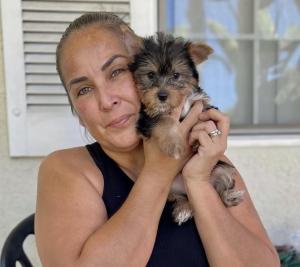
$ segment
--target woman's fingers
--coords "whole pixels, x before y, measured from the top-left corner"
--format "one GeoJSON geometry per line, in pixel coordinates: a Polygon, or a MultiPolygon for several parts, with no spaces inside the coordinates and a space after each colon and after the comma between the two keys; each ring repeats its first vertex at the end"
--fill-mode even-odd
{"type": "Polygon", "coordinates": [[[198,131],[193,131],[190,133],[189,140],[189,145],[194,145],[197,141],[200,145],[205,146],[213,144],[213,142],[211,138],[209,136],[205,130],[196,130],[198,131]]]}
{"type": "Polygon", "coordinates": [[[230,121],[229,117],[225,114],[215,109],[210,109],[206,111],[205,111],[200,114],[199,115],[199,120],[204,121],[213,120],[215,123],[218,129],[227,136],[229,131],[230,121]]]}
{"type": "Polygon", "coordinates": [[[172,117],[177,121],[181,120],[180,119],[181,114],[184,106],[186,97],[185,96],[182,100],[181,104],[176,108],[172,111],[171,117],[172,117]]]}
{"type": "Polygon", "coordinates": [[[197,101],[192,107],[188,114],[187,115],[181,123],[180,127],[181,127],[183,134],[186,135],[199,120],[199,115],[202,111],[203,109],[203,105],[202,101],[197,101]]]}
{"type": "MultiPolygon", "coordinates": [[[[183,134],[183,136],[188,136],[188,141],[191,146],[195,144],[195,142],[200,142],[200,138],[206,142],[206,144],[214,143],[223,148],[227,146],[227,136],[229,131],[229,127],[230,121],[228,116],[215,109],[210,109],[203,112],[203,105],[202,101],[197,101],[192,107],[184,120],[180,124],[181,131],[183,134]],[[205,134],[205,137],[202,136],[205,134]],[[201,134],[199,137],[199,133],[201,134]]],[[[180,106],[171,115],[178,121],[184,104],[184,100],[180,106]]]]}
{"type": "Polygon", "coordinates": [[[197,123],[192,129],[192,131],[196,131],[200,130],[204,131],[210,136],[213,141],[214,142],[218,142],[219,139],[220,141],[220,133],[218,133],[218,130],[216,124],[211,120],[209,120],[209,121],[197,123]],[[217,134],[213,134],[216,133],[217,131],[217,134]]]}
{"type": "Polygon", "coordinates": [[[220,132],[218,136],[215,137],[217,137],[225,144],[227,144],[227,138],[229,131],[230,124],[230,120],[228,116],[224,114],[219,111],[214,109],[211,109],[199,114],[199,120],[204,121],[206,121],[213,120],[216,126],[216,130],[217,128],[220,132]]]}
{"type": "Polygon", "coordinates": [[[218,138],[219,140],[215,140],[209,136],[206,130],[198,130],[190,133],[189,139],[188,142],[190,146],[194,147],[193,151],[195,152],[197,148],[199,153],[199,151],[200,151],[208,153],[208,155],[222,155],[225,151],[227,147],[227,142],[223,142],[220,138],[216,137],[216,139],[218,138]],[[194,145],[198,144],[198,146],[194,145]]]}

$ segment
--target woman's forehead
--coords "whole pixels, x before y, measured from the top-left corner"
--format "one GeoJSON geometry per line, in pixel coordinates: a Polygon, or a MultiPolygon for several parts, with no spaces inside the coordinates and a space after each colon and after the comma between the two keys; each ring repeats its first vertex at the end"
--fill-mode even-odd
{"type": "Polygon", "coordinates": [[[106,46],[116,49],[116,48],[123,49],[125,48],[121,34],[118,34],[117,32],[104,27],[91,25],[71,33],[67,40],[66,39],[65,47],[75,45],[80,46],[85,45],[87,46],[96,44],[97,47],[106,46]]]}
{"type": "Polygon", "coordinates": [[[61,61],[62,71],[64,75],[72,69],[71,73],[79,67],[84,67],[86,62],[92,63],[93,61],[97,61],[97,64],[101,64],[103,60],[103,64],[108,58],[116,54],[127,56],[127,51],[122,41],[121,42],[122,38],[119,38],[116,33],[108,30],[97,27],[88,27],[88,28],[72,33],[65,42],[64,47],[62,51],[61,57],[61,61]]]}

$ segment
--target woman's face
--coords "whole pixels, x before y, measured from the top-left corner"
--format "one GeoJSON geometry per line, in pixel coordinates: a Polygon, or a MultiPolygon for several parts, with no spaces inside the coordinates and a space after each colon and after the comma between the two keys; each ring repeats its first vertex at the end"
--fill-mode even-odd
{"type": "Polygon", "coordinates": [[[137,135],[135,126],[137,121],[140,107],[140,103],[133,79],[128,67],[129,59],[127,50],[116,35],[110,31],[96,26],[90,26],[77,32],[73,32],[66,41],[63,48],[60,61],[63,79],[69,93],[70,98],[82,124],[99,143],[107,149],[115,151],[128,151],[137,145],[140,141],[137,135]]]}

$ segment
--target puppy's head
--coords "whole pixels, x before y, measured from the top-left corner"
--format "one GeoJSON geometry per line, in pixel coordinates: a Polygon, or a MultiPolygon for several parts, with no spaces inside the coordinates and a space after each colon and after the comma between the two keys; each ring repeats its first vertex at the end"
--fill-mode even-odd
{"type": "Polygon", "coordinates": [[[144,105],[146,113],[152,117],[161,114],[168,114],[182,102],[183,97],[192,94],[195,90],[199,90],[198,85],[199,76],[195,66],[207,59],[208,55],[213,52],[212,48],[202,43],[193,43],[185,41],[181,38],[175,38],[171,35],[167,35],[162,33],[157,33],[157,35],[142,39],[135,40],[130,53],[134,54],[133,62],[129,67],[133,73],[140,97],[141,101],[144,105]]]}

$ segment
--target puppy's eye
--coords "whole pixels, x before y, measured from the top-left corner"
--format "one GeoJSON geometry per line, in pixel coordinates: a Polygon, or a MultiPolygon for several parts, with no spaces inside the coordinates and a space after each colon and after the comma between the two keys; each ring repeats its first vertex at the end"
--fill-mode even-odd
{"type": "Polygon", "coordinates": [[[178,80],[180,76],[180,74],[178,73],[173,73],[173,78],[174,80],[178,80]]]}
{"type": "Polygon", "coordinates": [[[148,74],[147,72],[147,77],[151,80],[153,80],[155,77],[155,73],[153,72],[149,72],[148,74]]]}

